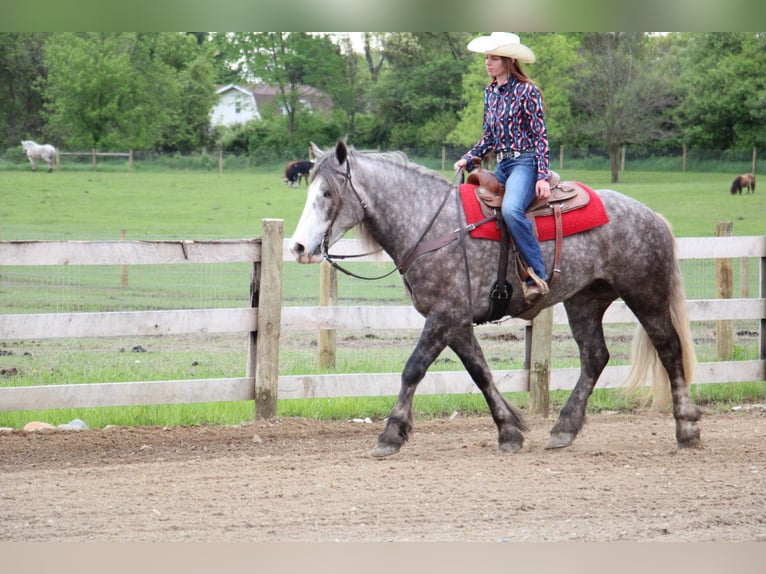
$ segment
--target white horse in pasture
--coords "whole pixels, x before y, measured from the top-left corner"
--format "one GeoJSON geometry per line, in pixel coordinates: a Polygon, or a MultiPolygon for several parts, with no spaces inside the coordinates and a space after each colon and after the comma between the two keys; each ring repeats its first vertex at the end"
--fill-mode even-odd
{"type": "Polygon", "coordinates": [[[27,156],[34,172],[36,168],[35,160],[42,160],[48,163],[48,173],[52,172],[53,161],[54,161],[57,155],[57,151],[55,147],[49,144],[40,145],[33,141],[29,140],[23,140],[21,143],[23,151],[27,156]]]}

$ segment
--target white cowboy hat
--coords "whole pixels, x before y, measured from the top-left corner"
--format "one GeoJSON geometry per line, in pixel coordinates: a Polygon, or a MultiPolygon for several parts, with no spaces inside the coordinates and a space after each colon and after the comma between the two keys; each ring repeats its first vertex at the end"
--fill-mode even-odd
{"type": "Polygon", "coordinates": [[[468,45],[467,49],[474,52],[508,57],[516,59],[522,62],[531,63],[535,63],[535,56],[531,49],[521,43],[518,35],[506,32],[494,32],[487,36],[481,36],[472,40],[468,45]]]}

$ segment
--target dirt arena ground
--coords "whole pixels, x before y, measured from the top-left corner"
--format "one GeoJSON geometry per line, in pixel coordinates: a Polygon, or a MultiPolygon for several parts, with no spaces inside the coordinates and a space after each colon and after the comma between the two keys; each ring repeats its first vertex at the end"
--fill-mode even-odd
{"type": "Polygon", "coordinates": [[[676,449],[672,416],[658,413],[591,415],[583,433],[568,450],[548,451],[543,448],[554,419],[530,418],[526,446],[514,456],[497,453],[494,426],[489,416],[417,422],[413,438],[396,456],[380,461],[368,456],[383,424],[282,419],[233,427],[142,428],[26,433],[19,431],[0,434],[0,541],[102,542],[187,541],[307,542],[346,541],[766,541],[766,409],[759,407],[721,414],[706,413],[701,422],[702,445],[689,451],[676,449]]]}

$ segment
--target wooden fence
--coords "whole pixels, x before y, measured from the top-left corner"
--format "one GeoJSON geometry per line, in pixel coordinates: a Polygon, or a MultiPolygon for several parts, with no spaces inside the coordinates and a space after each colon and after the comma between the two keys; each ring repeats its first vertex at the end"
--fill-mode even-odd
{"type": "MultiPolygon", "coordinates": [[[[758,298],[706,299],[688,301],[690,321],[756,320],[760,321],[759,360],[699,362],[694,383],[724,383],[766,380],[766,236],[677,238],[679,259],[727,259],[758,258],[760,262],[760,290],[758,298]]],[[[352,330],[421,329],[425,320],[410,306],[341,306],[283,308],[283,330],[352,330]]],[[[279,391],[281,398],[397,395],[399,389],[400,373],[340,374],[280,376],[279,391]]],[[[534,350],[534,322],[510,318],[502,324],[507,326],[526,327],[527,344],[523,370],[494,370],[495,380],[501,392],[531,392],[530,379],[535,379],[534,366],[549,364],[552,351],[550,339],[534,350]]],[[[452,372],[429,372],[417,390],[422,394],[474,393],[479,391],[463,370],[452,372]]],[[[554,368],[549,370],[548,389],[553,390],[568,390],[573,388],[579,374],[578,368],[554,368]]],[[[604,316],[604,324],[636,323],[635,317],[622,301],[614,301],[604,316]]],[[[607,366],[597,383],[599,388],[621,387],[630,366],[607,366]]],[[[345,255],[365,252],[364,247],[357,240],[344,240],[334,246],[334,253],[345,255]]],[[[551,320],[553,325],[568,325],[563,304],[556,304],[551,311],[551,320]]],[[[358,259],[387,261],[386,255],[358,259]]],[[[490,325],[476,327],[478,331],[498,328],[490,325]]],[[[284,247],[286,260],[290,258],[287,239],[284,247]]]]}
{"type": "MultiPolygon", "coordinates": [[[[284,330],[359,330],[420,329],[424,320],[411,306],[349,306],[281,307],[281,262],[291,259],[280,220],[265,220],[263,238],[249,241],[87,242],[0,242],[0,259],[3,265],[106,265],[253,262],[252,299],[250,308],[153,311],[109,313],[0,314],[0,340],[228,332],[241,332],[249,337],[247,370],[242,378],[60,385],[0,388],[0,411],[149,404],[255,400],[255,418],[275,416],[277,399],[397,395],[401,373],[337,374],[278,376],[278,339],[284,330]]],[[[696,383],[720,383],[766,380],[766,236],[747,237],[679,238],[678,242],[680,259],[760,258],[760,292],[758,298],[689,300],[689,312],[691,321],[760,320],[759,359],[699,363],[696,383]]],[[[466,372],[428,372],[418,391],[423,394],[478,393],[466,372]]],[[[524,369],[494,372],[501,393],[530,391],[531,366],[551,355],[550,340],[539,357],[531,355],[532,345],[528,343],[524,369]]],[[[550,368],[549,389],[573,389],[579,368],[550,368]]],[[[599,381],[599,387],[617,387],[621,384],[630,366],[607,366],[599,381]]],[[[619,300],[606,311],[605,323],[635,323],[635,317],[619,300]]],[[[337,253],[360,253],[362,248],[357,240],[344,240],[337,245],[337,253]]],[[[563,325],[568,322],[562,305],[558,304],[550,312],[552,324],[563,325]]],[[[510,319],[505,325],[525,326],[529,335],[533,330],[529,321],[510,319]]],[[[499,327],[488,324],[478,330],[499,327]]]]}
{"type": "Polygon", "coordinates": [[[56,159],[56,165],[57,169],[60,169],[61,156],[86,156],[91,158],[92,171],[96,171],[98,157],[124,157],[128,159],[128,171],[131,175],[133,172],[133,151],[132,149],[127,152],[99,152],[94,149],[89,152],[64,152],[58,151],[56,159]]]}
{"type": "Polygon", "coordinates": [[[31,410],[38,409],[255,400],[255,418],[268,418],[276,412],[278,380],[278,350],[280,329],[283,227],[283,220],[263,220],[263,238],[243,241],[123,241],[116,242],[34,241],[16,241],[0,242],[0,259],[3,265],[92,265],[183,264],[249,262],[253,265],[251,284],[251,306],[246,308],[143,311],[130,312],[25,314],[0,314],[0,340],[123,336],[128,335],[174,335],[194,333],[226,333],[239,332],[248,337],[248,359],[245,373],[242,378],[180,380],[141,382],[55,385],[0,388],[0,410],[31,410]]]}

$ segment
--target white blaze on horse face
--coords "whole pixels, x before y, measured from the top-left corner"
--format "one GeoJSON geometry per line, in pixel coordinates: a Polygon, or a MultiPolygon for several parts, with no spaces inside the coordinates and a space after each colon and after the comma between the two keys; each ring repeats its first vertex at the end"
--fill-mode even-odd
{"type": "Polygon", "coordinates": [[[321,177],[316,177],[307,190],[307,199],[302,214],[292,238],[291,251],[299,263],[318,263],[322,259],[318,252],[323,238],[332,221],[332,199],[326,196],[323,187],[323,181],[321,177]]]}

